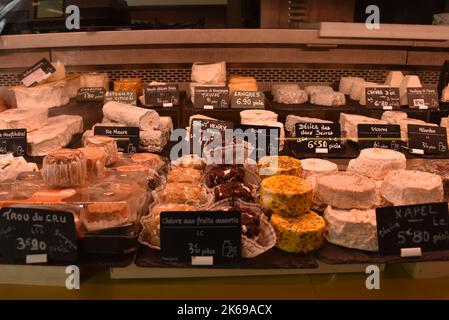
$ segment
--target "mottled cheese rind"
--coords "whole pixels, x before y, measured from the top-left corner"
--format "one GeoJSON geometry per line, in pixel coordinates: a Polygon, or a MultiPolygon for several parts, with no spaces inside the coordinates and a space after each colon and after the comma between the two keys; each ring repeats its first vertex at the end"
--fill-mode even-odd
{"type": "Polygon", "coordinates": [[[341,113],[340,116],[339,121],[341,128],[342,136],[346,138],[351,141],[358,142],[358,124],[389,124],[385,121],[360,115],[352,114],[341,113]]]}
{"type": "Polygon", "coordinates": [[[342,94],[348,95],[351,93],[351,89],[354,83],[362,83],[366,81],[362,78],[358,77],[343,77],[340,79],[339,86],[339,92],[344,93],[342,94]]]}
{"type": "Polygon", "coordinates": [[[280,214],[291,217],[303,215],[309,212],[312,203],[313,191],[312,186],[306,181],[298,177],[283,175],[276,175],[278,176],[269,177],[262,181],[260,192],[260,200],[261,204],[267,211],[280,214]]]}
{"type": "Polygon", "coordinates": [[[282,216],[278,214],[272,215],[270,221],[275,231],[277,239],[276,247],[284,251],[294,253],[308,253],[319,249],[324,243],[324,238],[325,224],[324,219],[314,212],[310,211],[299,217],[291,218],[282,216]]]}
{"type": "Polygon", "coordinates": [[[353,249],[375,252],[378,251],[377,226],[376,219],[376,210],[374,209],[361,210],[357,209],[344,210],[333,208],[329,206],[326,209],[323,216],[326,224],[326,228],[324,236],[329,243],[353,249]]]}
{"type": "Polygon", "coordinates": [[[441,176],[426,172],[411,170],[395,170],[389,172],[386,176],[381,187],[381,193],[384,198],[395,206],[404,205],[408,205],[428,203],[439,202],[443,200],[444,193],[443,188],[443,182],[441,176]]]}

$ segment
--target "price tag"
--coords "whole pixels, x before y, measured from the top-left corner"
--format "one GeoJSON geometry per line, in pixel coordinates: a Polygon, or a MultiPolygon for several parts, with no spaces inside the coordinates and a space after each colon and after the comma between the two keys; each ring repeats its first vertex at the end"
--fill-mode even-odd
{"type": "Polygon", "coordinates": [[[248,156],[252,159],[257,160],[265,156],[276,155],[280,154],[279,153],[280,133],[280,128],[278,127],[263,126],[249,125],[240,125],[242,124],[236,126],[234,133],[237,138],[246,141],[254,147],[254,151],[248,156]]]}
{"type": "Polygon", "coordinates": [[[432,88],[428,88],[422,87],[424,88],[407,88],[407,92],[409,107],[416,109],[439,109],[439,104],[438,93],[436,89],[432,88]]]}
{"type": "Polygon", "coordinates": [[[379,248],[380,254],[400,254],[402,248],[421,248],[422,252],[429,251],[445,250],[449,249],[449,226],[448,203],[437,203],[402,206],[378,208],[376,210],[377,229],[379,248]]]}
{"type": "Polygon", "coordinates": [[[163,261],[170,262],[182,262],[199,260],[195,257],[213,257],[214,261],[232,262],[237,261],[241,258],[241,216],[239,212],[162,212],[160,218],[161,257],[163,261]]]}
{"type": "Polygon", "coordinates": [[[400,100],[399,88],[381,88],[376,87],[372,88],[365,88],[366,94],[366,107],[369,109],[377,109],[388,110],[399,109],[401,105],[400,100]]]}
{"type": "Polygon", "coordinates": [[[341,143],[341,134],[340,125],[335,123],[297,123],[295,129],[296,135],[296,139],[293,144],[293,146],[295,153],[316,154],[337,153],[342,151],[343,147],[341,143]]]}
{"type": "Polygon", "coordinates": [[[54,67],[48,60],[44,58],[25,71],[19,75],[19,79],[26,87],[30,87],[35,85],[47,79],[49,76],[57,70],[54,67]]]}
{"type": "Polygon", "coordinates": [[[0,130],[0,154],[4,154],[11,153],[15,156],[25,156],[27,153],[27,129],[7,129],[5,130],[0,130]]]}
{"type": "Polygon", "coordinates": [[[0,254],[7,262],[29,262],[33,263],[38,262],[42,263],[47,262],[69,262],[77,260],[77,243],[74,218],[73,213],[44,210],[42,209],[18,208],[2,208],[0,211],[0,254]]]}
{"type": "Polygon", "coordinates": [[[99,135],[108,136],[115,139],[117,141],[118,151],[124,153],[133,154],[137,152],[139,145],[140,137],[139,139],[140,129],[137,127],[124,127],[102,126],[95,126],[94,131],[94,135],[99,135]]]}
{"type": "Polygon", "coordinates": [[[105,96],[105,89],[102,87],[83,87],[78,90],[76,98],[77,103],[88,102],[104,102],[105,96]]]}
{"type": "Polygon", "coordinates": [[[227,129],[233,129],[234,125],[232,122],[216,120],[208,119],[193,118],[191,122],[191,130],[190,135],[191,147],[192,153],[197,155],[203,158],[204,148],[206,144],[211,142],[216,139],[220,139],[220,141],[224,141],[225,133],[227,129]]]}
{"type": "Polygon", "coordinates": [[[131,105],[137,105],[137,96],[136,92],[132,91],[107,91],[104,97],[104,103],[106,103],[110,101],[113,101],[131,105]]]}
{"type": "Polygon", "coordinates": [[[401,134],[399,125],[389,125],[367,124],[358,124],[358,144],[361,149],[368,148],[378,148],[391,149],[396,151],[400,150],[401,146],[401,134]]]}
{"type": "Polygon", "coordinates": [[[443,154],[447,152],[448,148],[448,144],[447,137],[446,128],[442,127],[419,125],[408,125],[408,146],[411,152],[411,153],[422,154],[443,154]]]}
{"type": "Polygon", "coordinates": [[[209,109],[220,109],[229,108],[229,91],[228,87],[195,87],[194,108],[209,109]]]}
{"type": "Polygon", "coordinates": [[[172,107],[175,105],[179,105],[179,89],[178,85],[174,84],[168,84],[166,85],[147,85],[145,88],[145,106],[152,107],[172,107]]]}
{"type": "Polygon", "coordinates": [[[265,96],[263,92],[255,91],[234,91],[231,96],[231,108],[236,108],[247,109],[251,108],[260,109],[265,109],[265,96]]]}

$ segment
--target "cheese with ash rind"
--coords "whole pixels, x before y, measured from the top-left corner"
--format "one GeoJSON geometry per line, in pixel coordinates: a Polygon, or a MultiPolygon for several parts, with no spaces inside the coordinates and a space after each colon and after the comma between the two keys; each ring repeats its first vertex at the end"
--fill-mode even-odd
{"type": "Polygon", "coordinates": [[[329,86],[315,85],[311,85],[313,86],[306,86],[304,90],[305,90],[310,99],[314,94],[319,93],[329,93],[334,92],[333,88],[329,86]]]}
{"type": "Polygon", "coordinates": [[[372,178],[378,180],[382,180],[386,176],[389,171],[401,169],[406,169],[406,159],[403,153],[389,149],[373,148],[368,148],[361,151],[358,158],[350,160],[347,168],[347,172],[351,172],[372,178]]]}
{"type": "Polygon", "coordinates": [[[326,228],[324,236],[329,243],[353,249],[375,252],[378,252],[377,226],[375,209],[367,209],[363,210],[357,209],[344,210],[338,209],[328,206],[325,211],[323,216],[326,224],[326,228]]]}
{"type": "Polygon", "coordinates": [[[358,77],[342,77],[340,80],[339,85],[339,89],[338,91],[346,95],[348,95],[351,93],[351,89],[354,83],[361,83],[366,81],[362,78],[358,77]]]}
{"type": "Polygon", "coordinates": [[[211,84],[223,83],[226,82],[226,64],[223,60],[222,62],[212,63],[205,63],[199,62],[193,63],[192,68],[191,79],[193,82],[206,84],[210,83],[211,84]]]}
{"type": "Polygon", "coordinates": [[[282,89],[299,90],[300,88],[299,84],[293,83],[273,83],[271,87],[271,94],[272,96],[276,96],[277,90],[282,89]]]}
{"type": "Polygon", "coordinates": [[[64,80],[48,83],[39,84],[33,87],[18,86],[10,88],[14,93],[16,98],[17,108],[22,109],[48,109],[64,105],[70,101],[66,91],[67,82],[64,80]]]}
{"type": "Polygon", "coordinates": [[[400,101],[401,105],[408,105],[407,87],[408,88],[415,88],[422,87],[422,85],[418,76],[414,75],[408,75],[403,78],[403,79],[400,86],[400,101]]]}
{"type": "Polygon", "coordinates": [[[378,84],[374,82],[355,82],[351,88],[350,97],[352,100],[359,101],[365,93],[365,89],[371,87],[376,87],[378,84]]]}
{"type": "Polygon", "coordinates": [[[438,175],[426,172],[411,170],[395,170],[389,172],[384,179],[381,189],[381,193],[384,198],[395,206],[406,205],[420,204],[438,202],[442,202],[444,193],[442,178],[438,175]]]}
{"type": "Polygon", "coordinates": [[[310,99],[305,91],[300,89],[296,89],[278,88],[274,97],[274,102],[286,104],[301,104],[305,103],[310,99]]]}
{"type": "Polygon", "coordinates": [[[390,71],[388,74],[387,79],[386,77],[385,85],[396,88],[399,88],[401,85],[402,81],[404,77],[403,73],[400,71],[390,71]]]}
{"type": "Polygon", "coordinates": [[[317,177],[317,183],[316,187],[318,199],[322,202],[337,208],[346,209],[358,208],[359,209],[366,209],[375,207],[380,204],[381,201],[375,180],[356,174],[344,172],[339,172],[339,173],[321,176],[317,177]]]}
{"type": "Polygon", "coordinates": [[[358,124],[387,124],[387,122],[382,120],[377,119],[359,115],[342,113],[341,112],[339,121],[341,128],[342,136],[347,139],[358,143],[358,124]]]}
{"type": "Polygon", "coordinates": [[[138,107],[117,102],[113,101],[108,101],[103,107],[103,112],[104,116],[113,121],[125,124],[132,127],[138,127],[142,130],[151,130],[158,127],[159,123],[159,116],[157,112],[153,110],[138,107]]]}
{"type": "Polygon", "coordinates": [[[338,166],[334,163],[330,161],[322,159],[316,158],[301,159],[301,163],[303,170],[303,178],[306,179],[311,176],[331,174],[338,172],[338,166]]]}
{"type": "Polygon", "coordinates": [[[50,152],[67,146],[76,134],[81,134],[83,131],[83,118],[79,116],[69,115],[60,116],[48,118],[48,124],[40,129],[30,132],[27,137],[28,143],[28,155],[33,156],[45,156],[50,152]]]}
{"type": "Polygon", "coordinates": [[[346,104],[346,99],[344,94],[340,92],[324,92],[320,93],[316,93],[311,96],[311,103],[313,104],[332,107],[335,106],[342,106],[346,104]]]}
{"type": "Polygon", "coordinates": [[[28,110],[22,109],[9,109],[1,113],[0,118],[0,129],[27,129],[28,132],[38,129],[44,126],[48,123],[48,109],[32,109],[28,110]]]}
{"type": "Polygon", "coordinates": [[[313,192],[312,186],[306,181],[296,176],[284,175],[277,175],[264,179],[261,184],[260,197],[260,202],[263,208],[269,212],[276,213],[289,217],[294,217],[306,214],[308,213],[311,207],[313,192]]]}
{"type": "Polygon", "coordinates": [[[309,212],[299,217],[291,218],[282,216],[278,214],[273,214],[270,221],[275,231],[277,240],[275,246],[284,251],[294,253],[308,253],[319,249],[324,243],[324,238],[325,224],[324,219],[313,211],[309,211],[309,212]]]}
{"type": "Polygon", "coordinates": [[[332,123],[332,121],[320,119],[318,118],[305,117],[294,115],[289,115],[286,117],[285,130],[287,131],[292,135],[290,136],[295,136],[295,128],[297,123],[332,123]]]}
{"type": "Polygon", "coordinates": [[[408,116],[406,112],[400,111],[387,111],[383,112],[381,119],[382,120],[386,121],[389,124],[399,124],[400,121],[408,118],[408,116]]]}

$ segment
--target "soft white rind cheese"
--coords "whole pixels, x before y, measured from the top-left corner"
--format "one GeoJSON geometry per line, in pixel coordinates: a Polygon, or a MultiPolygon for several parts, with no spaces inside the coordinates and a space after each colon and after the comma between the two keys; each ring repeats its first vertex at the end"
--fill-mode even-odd
{"type": "Polygon", "coordinates": [[[260,110],[258,109],[254,110],[250,109],[252,110],[245,110],[240,112],[241,122],[241,124],[255,124],[255,122],[277,122],[278,120],[278,114],[274,112],[267,110],[260,110]]]}
{"type": "Polygon", "coordinates": [[[335,106],[342,106],[346,104],[346,99],[344,94],[340,92],[325,92],[321,93],[316,93],[311,96],[311,103],[313,104],[332,107],[335,106]]]}
{"type": "Polygon", "coordinates": [[[40,128],[46,125],[48,121],[48,109],[33,109],[29,110],[21,109],[9,109],[1,113],[0,120],[0,129],[21,129],[25,128],[29,132],[40,128]]]}
{"type": "Polygon", "coordinates": [[[152,130],[158,126],[159,116],[157,112],[153,110],[138,107],[117,102],[113,101],[108,101],[103,107],[103,115],[109,119],[113,121],[125,124],[129,126],[139,127],[142,130],[152,130]]]}
{"type": "Polygon", "coordinates": [[[41,84],[32,87],[18,86],[11,88],[15,95],[18,109],[48,109],[64,105],[70,101],[66,91],[66,81],[64,80],[54,82],[41,84]]]}
{"type": "Polygon", "coordinates": [[[359,82],[357,83],[362,83],[366,81],[362,78],[358,77],[343,77],[340,79],[339,86],[339,92],[344,93],[342,94],[348,95],[351,93],[351,89],[354,83],[359,82]]]}
{"type": "Polygon", "coordinates": [[[309,97],[310,99],[314,94],[319,93],[330,93],[334,91],[332,87],[328,86],[325,86],[315,85],[313,86],[309,86],[305,87],[305,91],[309,97]]]}
{"type": "Polygon", "coordinates": [[[226,63],[223,61],[216,63],[205,63],[197,62],[192,65],[191,81],[206,84],[211,84],[224,83],[226,80],[226,63]]]}
{"type": "Polygon", "coordinates": [[[278,88],[274,97],[274,102],[286,104],[301,104],[306,103],[309,99],[308,95],[307,94],[304,90],[298,89],[290,89],[278,88]]]}
{"type": "Polygon", "coordinates": [[[406,169],[406,159],[404,154],[390,149],[370,148],[361,150],[359,157],[350,161],[346,172],[352,172],[378,180],[383,179],[391,170],[406,169]]]}
{"type": "Polygon", "coordinates": [[[399,124],[400,121],[408,118],[408,116],[406,112],[400,111],[384,111],[382,115],[381,120],[385,121],[389,124],[399,124]]]}
{"type": "Polygon", "coordinates": [[[303,178],[306,179],[311,176],[316,175],[321,175],[337,173],[338,171],[338,166],[334,163],[330,161],[322,159],[316,158],[309,158],[307,159],[303,159],[302,158],[301,163],[303,170],[303,178]]]}
{"type": "Polygon", "coordinates": [[[389,172],[384,179],[381,189],[381,193],[384,198],[395,206],[404,205],[422,204],[426,203],[439,202],[443,200],[443,183],[441,178],[439,175],[413,170],[395,170],[389,172]]]}
{"type": "Polygon", "coordinates": [[[325,211],[323,217],[326,223],[325,237],[327,241],[333,244],[353,249],[357,249],[361,250],[374,252],[378,251],[377,226],[375,209],[360,210],[356,209],[344,210],[338,209],[328,206],[325,211]]]}
{"type": "Polygon", "coordinates": [[[408,103],[407,88],[411,88],[422,87],[419,77],[415,75],[408,75],[403,78],[403,79],[400,86],[400,101],[401,105],[408,105],[408,103]]]}
{"type": "Polygon", "coordinates": [[[271,87],[271,94],[274,96],[276,96],[276,94],[279,89],[283,89],[298,90],[300,89],[300,86],[298,84],[294,83],[273,83],[271,87]]]}
{"type": "Polygon", "coordinates": [[[64,80],[66,76],[66,70],[64,64],[59,61],[55,62],[53,62],[51,63],[56,70],[56,71],[49,76],[46,80],[48,82],[64,80]]]}
{"type": "Polygon", "coordinates": [[[385,85],[398,88],[401,86],[402,81],[404,77],[403,73],[400,71],[390,71],[388,74],[387,79],[386,77],[385,85]]]}
{"type": "Polygon", "coordinates": [[[342,113],[341,112],[339,121],[341,128],[343,138],[344,137],[351,141],[358,142],[358,124],[387,124],[387,122],[382,120],[377,119],[359,115],[342,113]]]}
{"type": "Polygon", "coordinates": [[[107,91],[109,91],[109,79],[107,73],[82,73],[80,77],[80,87],[102,87],[107,91]]]}
{"type": "Polygon", "coordinates": [[[373,82],[355,82],[351,88],[350,97],[352,100],[359,101],[364,93],[365,92],[365,88],[370,87],[376,87],[377,85],[377,83],[373,82]]]}

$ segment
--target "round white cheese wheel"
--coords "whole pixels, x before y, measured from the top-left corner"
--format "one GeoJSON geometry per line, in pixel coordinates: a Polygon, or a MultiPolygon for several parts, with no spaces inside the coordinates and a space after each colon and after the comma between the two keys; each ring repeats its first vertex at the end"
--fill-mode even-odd
{"type": "Polygon", "coordinates": [[[316,175],[320,175],[337,173],[338,171],[338,166],[334,163],[330,161],[322,159],[314,158],[309,158],[307,159],[303,159],[302,158],[301,163],[303,170],[303,178],[306,179],[311,176],[316,175]]]}
{"type": "Polygon", "coordinates": [[[381,200],[375,180],[359,175],[351,173],[339,172],[339,173],[321,176],[317,177],[317,183],[316,187],[318,199],[325,204],[342,209],[350,209],[354,208],[361,209],[366,209],[378,206],[381,202],[381,200]]]}
{"type": "Polygon", "coordinates": [[[439,202],[443,200],[443,194],[444,196],[442,178],[438,175],[420,171],[410,170],[396,170],[388,172],[382,184],[381,190],[381,194],[384,198],[395,206],[404,205],[422,204],[427,203],[439,202]]]}
{"type": "Polygon", "coordinates": [[[351,89],[354,83],[359,82],[364,82],[366,81],[362,78],[358,77],[343,77],[340,79],[339,88],[339,92],[340,92],[346,95],[349,95],[351,91],[351,89]]]}
{"type": "Polygon", "coordinates": [[[378,180],[383,179],[389,171],[393,170],[406,169],[406,157],[402,153],[389,149],[371,148],[361,150],[359,157],[350,161],[347,170],[348,172],[352,172],[378,180]]]}
{"type": "Polygon", "coordinates": [[[333,208],[328,206],[325,211],[323,217],[326,223],[325,237],[327,241],[333,244],[349,248],[375,252],[378,251],[377,226],[376,221],[376,213],[375,209],[370,209],[362,210],[356,209],[344,210],[333,208]]]}

